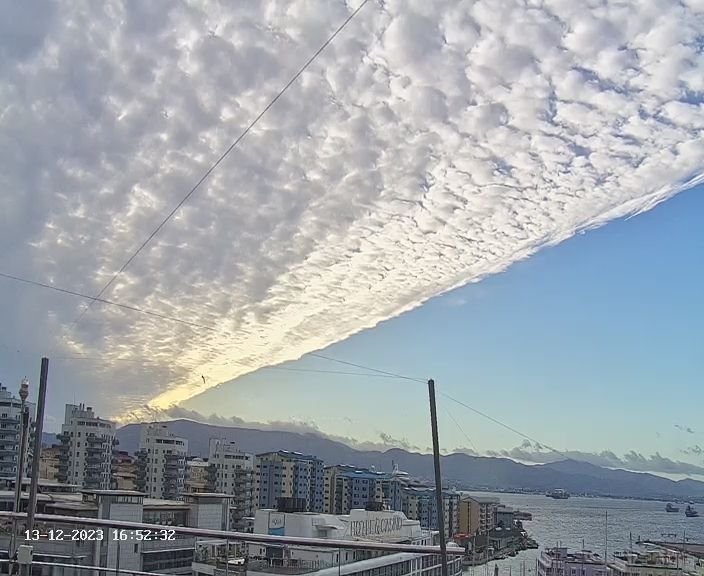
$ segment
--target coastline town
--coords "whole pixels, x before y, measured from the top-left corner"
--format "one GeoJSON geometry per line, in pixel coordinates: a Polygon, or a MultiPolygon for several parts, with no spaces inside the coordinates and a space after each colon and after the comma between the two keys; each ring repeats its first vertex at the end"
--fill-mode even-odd
{"type": "MultiPolygon", "coordinates": [[[[35,512],[58,518],[15,543],[13,523],[6,517],[0,518],[0,550],[4,550],[6,567],[16,545],[31,545],[34,564],[32,574],[77,576],[85,570],[76,566],[105,568],[96,573],[118,571],[205,576],[289,574],[388,576],[423,573],[432,576],[441,574],[440,557],[415,554],[339,549],[339,542],[423,546],[436,546],[439,540],[435,485],[411,477],[394,465],[389,472],[340,464],[327,464],[315,456],[282,450],[254,455],[241,451],[235,443],[221,438],[210,438],[207,457],[191,457],[187,439],[175,436],[164,423],[141,424],[138,450],[133,455],[119,449],[114,423],[96,415],[90,406],[69,404],[57,443],[42,450],[39,459],[39,491],[35,512]],[[70,529],[62,523],[71,517],[116,522],[139,522],[174,532],[169,539],[138,538],[114,527],[99,545],[80,538],[56,538],[70,529]],[[183,528],[307,539],[330,539],[331,548],[312,548],[304,543],[277,546],[178,533],[183,528]]],[[[464,549],[449,558],[449,573],[456,576],[479,565],[516,556],[523,550],[539,548],[524,527],[532,515],[503,505],[498,497],[473,495],[447,487],[442,492],[444,527],[449,551],[464,549]]],[[[615,554],[611,562],[592,552],[554,548],[542,549],[536,568],[537,576],[704,576],[697,550],[676,551],[654,542],[647,553],[615,554]]],[[[23,473],[19,491],[16,453],[22,403],[2,388],[3,424],[0,434],[4,457],[0,459],[0,511],[14,511],[14,498],[19,497],[20,511],[27,509],[29,479],[23,473]]],[[[30,463],[32,455],[26,452],[19,459],[30,463]]],[[[569,498],[558,492],[553,498],[569,498]]]]}

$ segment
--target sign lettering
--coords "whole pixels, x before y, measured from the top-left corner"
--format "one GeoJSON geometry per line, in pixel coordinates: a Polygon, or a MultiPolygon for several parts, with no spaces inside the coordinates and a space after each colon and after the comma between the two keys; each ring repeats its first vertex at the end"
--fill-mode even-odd
{"type": "Polygon", "coordinates": [[[364,537],[388,535],[390,533],[397,532],[402,529],[402,519],[397,516],[387,518],[376,518],[364,520],[352,521],[349,524],[350,535],[356,537],[364,537]]]}

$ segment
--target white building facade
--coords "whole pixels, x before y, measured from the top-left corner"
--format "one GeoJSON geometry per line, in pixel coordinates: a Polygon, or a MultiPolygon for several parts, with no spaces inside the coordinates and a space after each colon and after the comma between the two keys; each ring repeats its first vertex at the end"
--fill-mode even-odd
{"type": "Polygon", "coordinates": [[[155,423],[142,425],[140,432],[140,440],[137,458],[136,487],[150,498],[169,499],[179,499],[185,491],[186,459],[188,452],[188,443],[186,439],[177,437],[168,430],[168,426],[162,424],[155,423]]]}
{"type": "Polygon", "coordinates": [[[61,433],[57,436],[61,443],[61,450],[58,457],[57,481],[90,489],[106,490],[111,488],[112,460],[115,441],[115,426],[113,422],[97,417],[92,408],[81,405],[66,404],[65,409],[65,417],[61,433]]]}
{"type": "Polygon", "coordinates": [[[231,528],[236,531],[249,531],[251,527],[251,521],[254,511],[254,479],[255,459],[254,455],[240,451],[234,442],[212,437],[209,442],[209,454],[208,458],[209,472],[209,489],[215,492],[230,495],[231,515],[231,528]]]}
{"type": "MultiPolygon", "coordinates": [[[[295,567],[299,574],[313,574],[317,576],[353,575],[358,576],[396,576],[417,575],[436,576],[440,574],[441,561],[439,556],[413,553],[386,553],[362,550],[314,549],[301,546],[271,546],[249,545],[248,576],[266,575],[295,567]]],[[[254,533],[313,538],[357,541],[361,540],[418,545],[437,545],[438,532],[421,529],[419,521],[407,519],[401,511],[372,511],[356,509],[345,515],[302,513],[285,513],[264,509],[256,511],[254,533]]],[[[462,572],[461,556],[449,556],[449,575],[460,576],[462,572]]]]}
{"type": "MultiPolygon", "coordinates": [[[[16,475],[19,451],[21,423],[21,401],[4,386],[0,385],[0,477],[14,479],[16,475]]],[[[33,403],[24,404],[29,410],[30,417],[28,431],[28,440],[25,446],[25,471],[30,470],[29,448],[33,437],[35,408],[33,403]]]]}

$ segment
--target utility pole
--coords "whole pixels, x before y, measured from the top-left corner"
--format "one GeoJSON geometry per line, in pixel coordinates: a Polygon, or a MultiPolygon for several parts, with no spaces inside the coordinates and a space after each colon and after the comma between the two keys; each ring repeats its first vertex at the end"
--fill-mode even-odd
{"type": "Polygon", "coordinates": [[[43,424],[49,362],[48,358],[44,357],[41,360],[39,392],[36,410],[35,421],[35,431],[31,477],[30,489],[27,515],[27,530],[33,530],[36,508],[38,488],[38,483],[42,442],[43,424]]]}
{"type": "Polygon", "coordinates": [[[438,432],[435,390],[435,384],[433,379],[428,379],[428,385],[431,419],[431,427],[433,446],[434,468],[435,476],[437,517],[440,541],[441,559],[441,572],[442,576],[448,576],[447,552],[445,529],[443,497],[438,432]]]}

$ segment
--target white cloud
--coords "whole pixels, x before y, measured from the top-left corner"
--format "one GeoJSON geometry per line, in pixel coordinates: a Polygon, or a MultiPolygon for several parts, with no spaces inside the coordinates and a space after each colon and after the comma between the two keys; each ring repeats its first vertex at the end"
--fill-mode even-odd
{"type": "Polygon", "coordinates": [[[297,433],[302,434],[313,434],[320,437],[345,444],[357,450],[378,451],[386,451],[392,448],[399,448],[410,451],[422,451],[419,447],[412,444],[405,438],[396,438],[383,431],[377,430],[376,435],[379,441],[363,441],[350,437],[325,433],[314,420],[269,421],[265,422],[249,422],[236,416],[230,417],[220,416],[214,413],[209,416],[200,413],[180,406],[172,406],[165,409],[156,409],[145,405],[143,413],[153,421],[167,421],[183,419],[219,426],[240,427],[261,430],[271,430],[297,433]]]}
{"type": "MultiPolygon", "coordinates": [[[[701,179],[704,160],[703,56],[704,13],[700,2],[624,2],[617,5],[551,0],[538,4],[513,1],[390,0],[370,3],[118,280],[109,298],[217,327],[217,332],[201,331],[98,305],[76,326],[71,324],[82,304],[62,296],[0,283],[4,325],[12,327],[11,348],[105,357],[107,364],[84,370],[67,365],[57,386],[80,388],[102,412],[117,414],[139,409],[148,401],[163,407],[259,367],[299,357],[415,307],[431,297],[496,272],[580,231],[651,207],[701,179]]],[[[182,1],[49,3],[36,0],[6,5],[0,30],[0,270],[95,294],[213,161],[352,9],[345,2],[311,1],[238,3],[182,1]]]]}
{"type": "MultiPolygon", "coordinates": [[[[510,450],[492,451],[486,453],[491,456],[504,457],[527,463],[547,463],[570,459],[612,469],[623,469],[639,472],[650,472],[660,474],[704,476],[704,466],[690,462],[675,460],[663,456],[659,453],[644,455],[635,451],[630,451],[620,456],[611,451],[592,452],[576,451],[570,451],[558,452],[529,441],[524,441],[521,445],[510,450]]],[[[690,456],[700,456],[702,451],[698,445],[681,451],[690,456]]]]}

